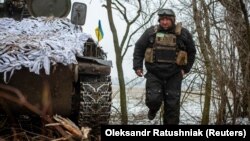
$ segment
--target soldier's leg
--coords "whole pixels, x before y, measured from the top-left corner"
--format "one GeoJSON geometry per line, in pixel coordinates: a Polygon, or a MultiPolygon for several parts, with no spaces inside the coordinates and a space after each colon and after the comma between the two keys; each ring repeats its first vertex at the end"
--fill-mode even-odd
{"type": "Polygon", "coordinates": [[[178,73],[170,77],[169,78],[165,83],[164,85],[165,87],[164,104],[164,111],[163,120],[164,124],[179,124],[180,108],[180,100],[181,92],[182,74],[180,73],[178,73]]]}
{"type": "MultiPolygon", "coordinates": [[[[161,80],[160,80],[154,75],[148,72],[145,77],[146,77],[146,97],[145,101],[146,105],[149,109],[152,115],[155,115],[160,108],[163,100],[163,85],[161,80]]],[[[149,118],[150,120],[150,117],[149,118]]]]}

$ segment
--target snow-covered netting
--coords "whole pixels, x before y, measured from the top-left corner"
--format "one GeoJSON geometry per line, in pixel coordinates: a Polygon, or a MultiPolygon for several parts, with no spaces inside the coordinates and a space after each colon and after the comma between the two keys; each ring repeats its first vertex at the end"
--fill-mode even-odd
{"type": "Polygon", "coordinates": [[[77,64],[76,56],[82,56],[84,48],[84,44],[88,38],[92,37],[88,34],[82,32],[78,29],[71,23],[69,19],[65,18],[55,18],[51,19],[44,17],[39,17],[37,18],[27,18],[20,21],[16,21],[10,18],[0,18],[0,73],[4,73],[4,80],[6,83],[7,75],[8,73],[11,77],[15,70],[19,70],[23,67],[29,68],[29,71],[34,73],[39,74],[41,69],[44,68],[46,74],[49,75],[50,73],[50,65],[53,65],[57,63],[61,63],[65,65],[72,64],[77,64]]]}

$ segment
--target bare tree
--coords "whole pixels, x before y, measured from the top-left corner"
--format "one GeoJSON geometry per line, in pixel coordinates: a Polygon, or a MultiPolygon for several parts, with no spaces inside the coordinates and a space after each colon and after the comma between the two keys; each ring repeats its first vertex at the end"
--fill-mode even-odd
{"type": "MultiPolygon", "coordinates": [[[[218,62],[214,62],[215,58],[215,54],[213,49],[212,46],[210,34],[211,34],[211,28],[210,24],[211,24],[209,16],[209,4],[208,4],[203,0],[202,0],[198,2],[195,0],[192,1],[193,8],[194,20],[196,27],[196,29],[200,46],[201,54],[203,56],[204,60],[205,68],[206,72],[205,89],[204,107],[202,117],[201,124],[208,124],[209,122],[210,105],[212,90],[213,73],[214,71],[213,67],[216,68],[218,64],[218,62]],[[213,66],[212,64],[217,64],[213,66]],[[197,10],[199,9],[203,9],[201,10],[197,10]],[[199,5],[199,8],[198,7],[197,5],[199,5]]],[[[222,75],[219,71],[215,71],[215,73],[219,75],[220,76],[222,75]]],[[[227,102],[222,101],[223,105],[227,102]]],[[[219,78],[221,78],[220,77],[216,77],[219,78]]]]}
{"type": "Polygon", "coordinates": [[[131,45],[131,40],[136,34],[136,33],[144,27],[151,22],[151,20],[160,7],[166,6],[165,5],[167,1],[168,0],[160,0],[156,3],[148,0],[141,1],[141,0],[132,1],[124,0],[106,0],[106,5],[104,5],[107,11],[109,22],[110,27],[112,34],[114,46],[114,48],[116,56],[116,63],[118,75],[120,91],[120,96],[121,116],[121,120],[122,124],[127,124],[128,122],[127,108],[126,95],[125,82],[124,78],[123,65],[123,60],[128,50],[131,45]],[[117,29],[113,15],[115,13],[117,13],[125,24],[125,32],[123,33],[117,31],[117,29]],[[144,21],[139,24],[137,23],[139,20],[144,21]],[[120,35],[122,35],[122,39],[119,39],[120,35]]]}
{"type": "Polygon", "coordinates": [[[219,0],[219,1],[226,9],[227,14],[226,16],[227,24],[229,25],[231,33],[231,37],[233,41],[234,46],[238,49],[239,56],[239,60],[241,65],[241,70],[242,74],[243,82],[241,90],[242,90],[243,98],[242,104],[243,112],[240,114],[243,116],[247,116],[248,114],[248,118],[250,121],[250,111],[249,107],[250,101],[250,87],[249,89],[250,81],[250,61],[249,63],[250,57],[250,29],[248,17],[249,13],[245,4],[246,3],[250,4],[249,3],[249,1],[239,0],[219,0]]]}
{"type": "MultiPolygon", "coordinates": [[[[189,86],[196,84],[201,88],[201,95],[205,94],[204,101],[203,113],[201,121],[201,124],[208,124],[211,117],[211,105],[214,111],[216,115],[216,124],[226,124],[230,121],[232,124],[236,124],[236,118],[241,116],[245,117],[250,112],[247,111],[249,103],[249,69],[250,71],[249,62],[249,26],[247,5],[249,5],[249,1],[239,0],[236,1],[232,0],[204,0],[196,1],[198,0],[187,1],[181,0],[179,5],[175,7],[180,11],[186,14],[182,17],[189,19],[186,21],[193,33],[196,37],[198,53],[196,64],[194,70],[195,76],[200,76],[200,82],[195,82],[191,80],[189,86]],[[190,6],[194,7],[190,13],[190,6]]],[[[194,88],[187,87],[192,90],[194,88]]],[[[192,77],[195,79],[198,77],[192,77]]],[[[202,99],[200,103],[203,103],[202,99]]]]}

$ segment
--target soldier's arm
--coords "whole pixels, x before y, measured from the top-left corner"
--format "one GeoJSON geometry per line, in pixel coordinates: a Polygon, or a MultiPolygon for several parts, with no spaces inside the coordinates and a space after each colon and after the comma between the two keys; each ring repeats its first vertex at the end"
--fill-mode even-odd
{"type": "Polygon", "coordinates": [[[187,54],[188,58],[187,65],[183,66],[183,69],[185,73],[188,73],[192,67],[194,63],[195,59],[196,51],[195,44],[193,38],[191,34],[187,29],[183,28],[182,30],[181,37],[186,47],[187,54]]]}
{"type": "Polygon", "coordinates": [[[145,51],[148,45],[149,35],[151,28],[149,29],[147,29],[138,40],[135,44],[135,46],[133,56],[133,68],[135,71],[139,69],[143,70],[142,69],[143,67],[143,63],[145,51]]]}

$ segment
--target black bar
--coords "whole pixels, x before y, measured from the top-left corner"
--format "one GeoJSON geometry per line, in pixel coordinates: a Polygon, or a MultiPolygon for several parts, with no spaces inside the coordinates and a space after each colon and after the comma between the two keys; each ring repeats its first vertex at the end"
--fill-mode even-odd
{"type": "Polygon", "coordinates": [[[152,140],[154,141],[158,140],[157,141],[169,139],[174,139],[183,138],[188,139],[188,138],[201,141],[202,140],[216,140],[220,139],[225,140],[225,139],[244,140],[249,140],[250,138],[250,125],[102,125],[101,128],[101,140],[104,141],[119,141],[119,139],[124,139],[127,141],[146,139],[151,138],[156,140],[152,140]]]}

